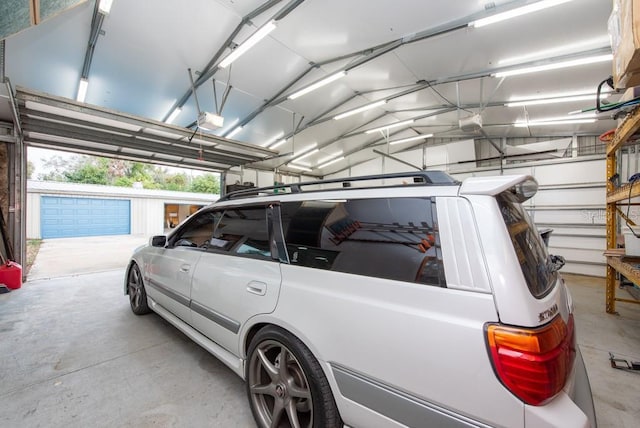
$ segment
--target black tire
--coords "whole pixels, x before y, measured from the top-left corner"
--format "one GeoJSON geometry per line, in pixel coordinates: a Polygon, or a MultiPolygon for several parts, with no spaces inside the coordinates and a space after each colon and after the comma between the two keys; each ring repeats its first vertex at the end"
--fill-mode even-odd
{"type": "Polygon", "coordinates": [[[282,428],[298,427],[305,428],[342,428],[343,426],[329,383],[317,360],[301,340],[281,328],[270,326],[259,331],[251,341],[245,372],[247,394],[253,415],[259,428],[275,427],[282,428]],[[281,362],[284,357],[286,370],[281,370],[281,362]]]}
{"type": "Polygon", "coordinates": [[[273,427],[282,428],[298,427],[305,428],[342,428],[343,425],[328,382],[319,363],[308,348],[296,337],[284,330],[274,326],[268,326],[259,331],[252,340],[249,347],[245,374],[247,392],[252,412],[259,428],[273,427]],[[286,370],[281,369],[281,363],[284,357],[286,370]]]}
{"type": "Polygon", "coordinates": [[[127,281],[128,294],[132,312],[137,315],[144,315],[149,313],[152,311],[148,306],[147,297],[141,273],[136,263],[134,263],[129,270],[127,281]]]}

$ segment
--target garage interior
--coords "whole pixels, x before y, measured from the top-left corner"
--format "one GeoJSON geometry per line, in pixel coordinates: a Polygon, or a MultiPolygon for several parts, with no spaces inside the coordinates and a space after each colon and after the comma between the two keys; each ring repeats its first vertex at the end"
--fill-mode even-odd
{"type": "MultiPolygon", "coordinates": [[[[620,256],[626,218],[637,219],[640,192],[629,178],[640,171],[640,147],[634,143],[640,123],[632,109],[637,100],[640,71],[620,69],[612,12],[618,0],[488,0],[456,2],[441,0],[352,1],[322,0],[197,0],[144,2],[92,0],[10,0],[0,5],[0,205],[2,214],[0,251],[5,259],[26,263],[27,163],[31,147],[220,173],[221,190],[439,168],[459,180],[473,176],[529,173],[540,182],[538,194],[524,204],[540,230],[552,228],[548,250],[567,259],[563,272],[574,296],[580,345],[590,374],[599,426],[635,427],[640,419],[638,372],[612,369],[608,355],[639,362],[640,356],[640,291],[637,264],[620,256]],[[552,6],[496,22],[485,19],[541,4],[552,6]]],[[[125,252],[121,268],[76,269],[59,255],[36,261],[38,278],[25,277],[22,289],[0,295],[0,349],[6,358],[0,370],[0,396],[6,404],[1,420],[3,426],[204,426],[254,426],[240,379],[159,317],[134,318],[121,291],[123,270],[133,246],[144,243],[135,238],[125,252]],[[47,263],[63,265],[47,274],[47,263]],[[164,375],[162,385],[149,379],[164,375]]],[[[167,230],[195,212],[197,205],[163,205],[167,230]]]]}

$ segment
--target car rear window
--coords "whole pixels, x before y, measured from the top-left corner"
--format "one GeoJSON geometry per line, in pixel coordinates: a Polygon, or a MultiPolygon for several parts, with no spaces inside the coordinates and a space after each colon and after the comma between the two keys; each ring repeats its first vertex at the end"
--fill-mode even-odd
{"type": "Polygon", "coordinates": [[[537,298],[542,297],[548,293],[555,283],[558,274],[554,269],[544,243],[530,217],[514,195],[508,192],[504,192],[496,197],[504,221],[507,227],[519,263],[528,287],[532,295],[537,298]]]}
{"type": "Polygon", "coordinates": [[[281,205],[281,214],[289,262],[293,265],[303,266],[382,278],[446,287],[436,212],[435,198],[376,198],[371,199],[333,200],[294,202],[286,202],[281,205]]]}

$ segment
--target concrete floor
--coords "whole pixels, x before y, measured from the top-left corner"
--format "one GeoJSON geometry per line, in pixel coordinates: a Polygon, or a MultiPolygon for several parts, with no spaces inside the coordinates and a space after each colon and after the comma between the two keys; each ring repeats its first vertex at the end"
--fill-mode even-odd
{"type": "MultiPolygon", "coordinates": [[[[68,263],[66,272],[60,267],[61,253],[54,243],[44,242],[43,251],[48,243],[52,256],[37,259],[35,268],[48,273],[47,263],[58,263],[57,278],[43,279],[30,278],[21,289],[0,296],[0,379],[0,427],[193,427],[197,426],[250,427],[254,426],[241,380],[221,363],[156,315],[137,317],[132,314],[122,290],[124,268],[107,269],[116,260],[108,256],[101,266],[94,251],[76,251],[75,263],[68,263]],[[77,268],[83,259],[92,267],[77,268]],[[84,272],[93,270],[98,273],[74,274],[77,269],[84,272]]],[[[617,303],[618,316],[604,314],[604,280],[565,274],[574,299],[578,338],[590,376],[599,426],[637,428],[640,420],[640,372],[626,372],[610,368],[608,352],[635,361],[640,360],[640,305],[617,303]]],[[[136,237],[110,241],[124,252],[125,264],[136,237]]]]}

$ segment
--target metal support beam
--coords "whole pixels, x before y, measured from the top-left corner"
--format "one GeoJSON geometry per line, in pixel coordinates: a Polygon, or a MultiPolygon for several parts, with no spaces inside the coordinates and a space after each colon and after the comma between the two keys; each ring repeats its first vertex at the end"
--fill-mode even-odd
{"type": "Polygon", "coordinates": [[[401,163],[417,170],[422,170],[422,168],[391,155],[377,150],[373,148],[373,152],[379,155],[383,156],[383,158],[389,158],[397,162],[401,163]]]}

